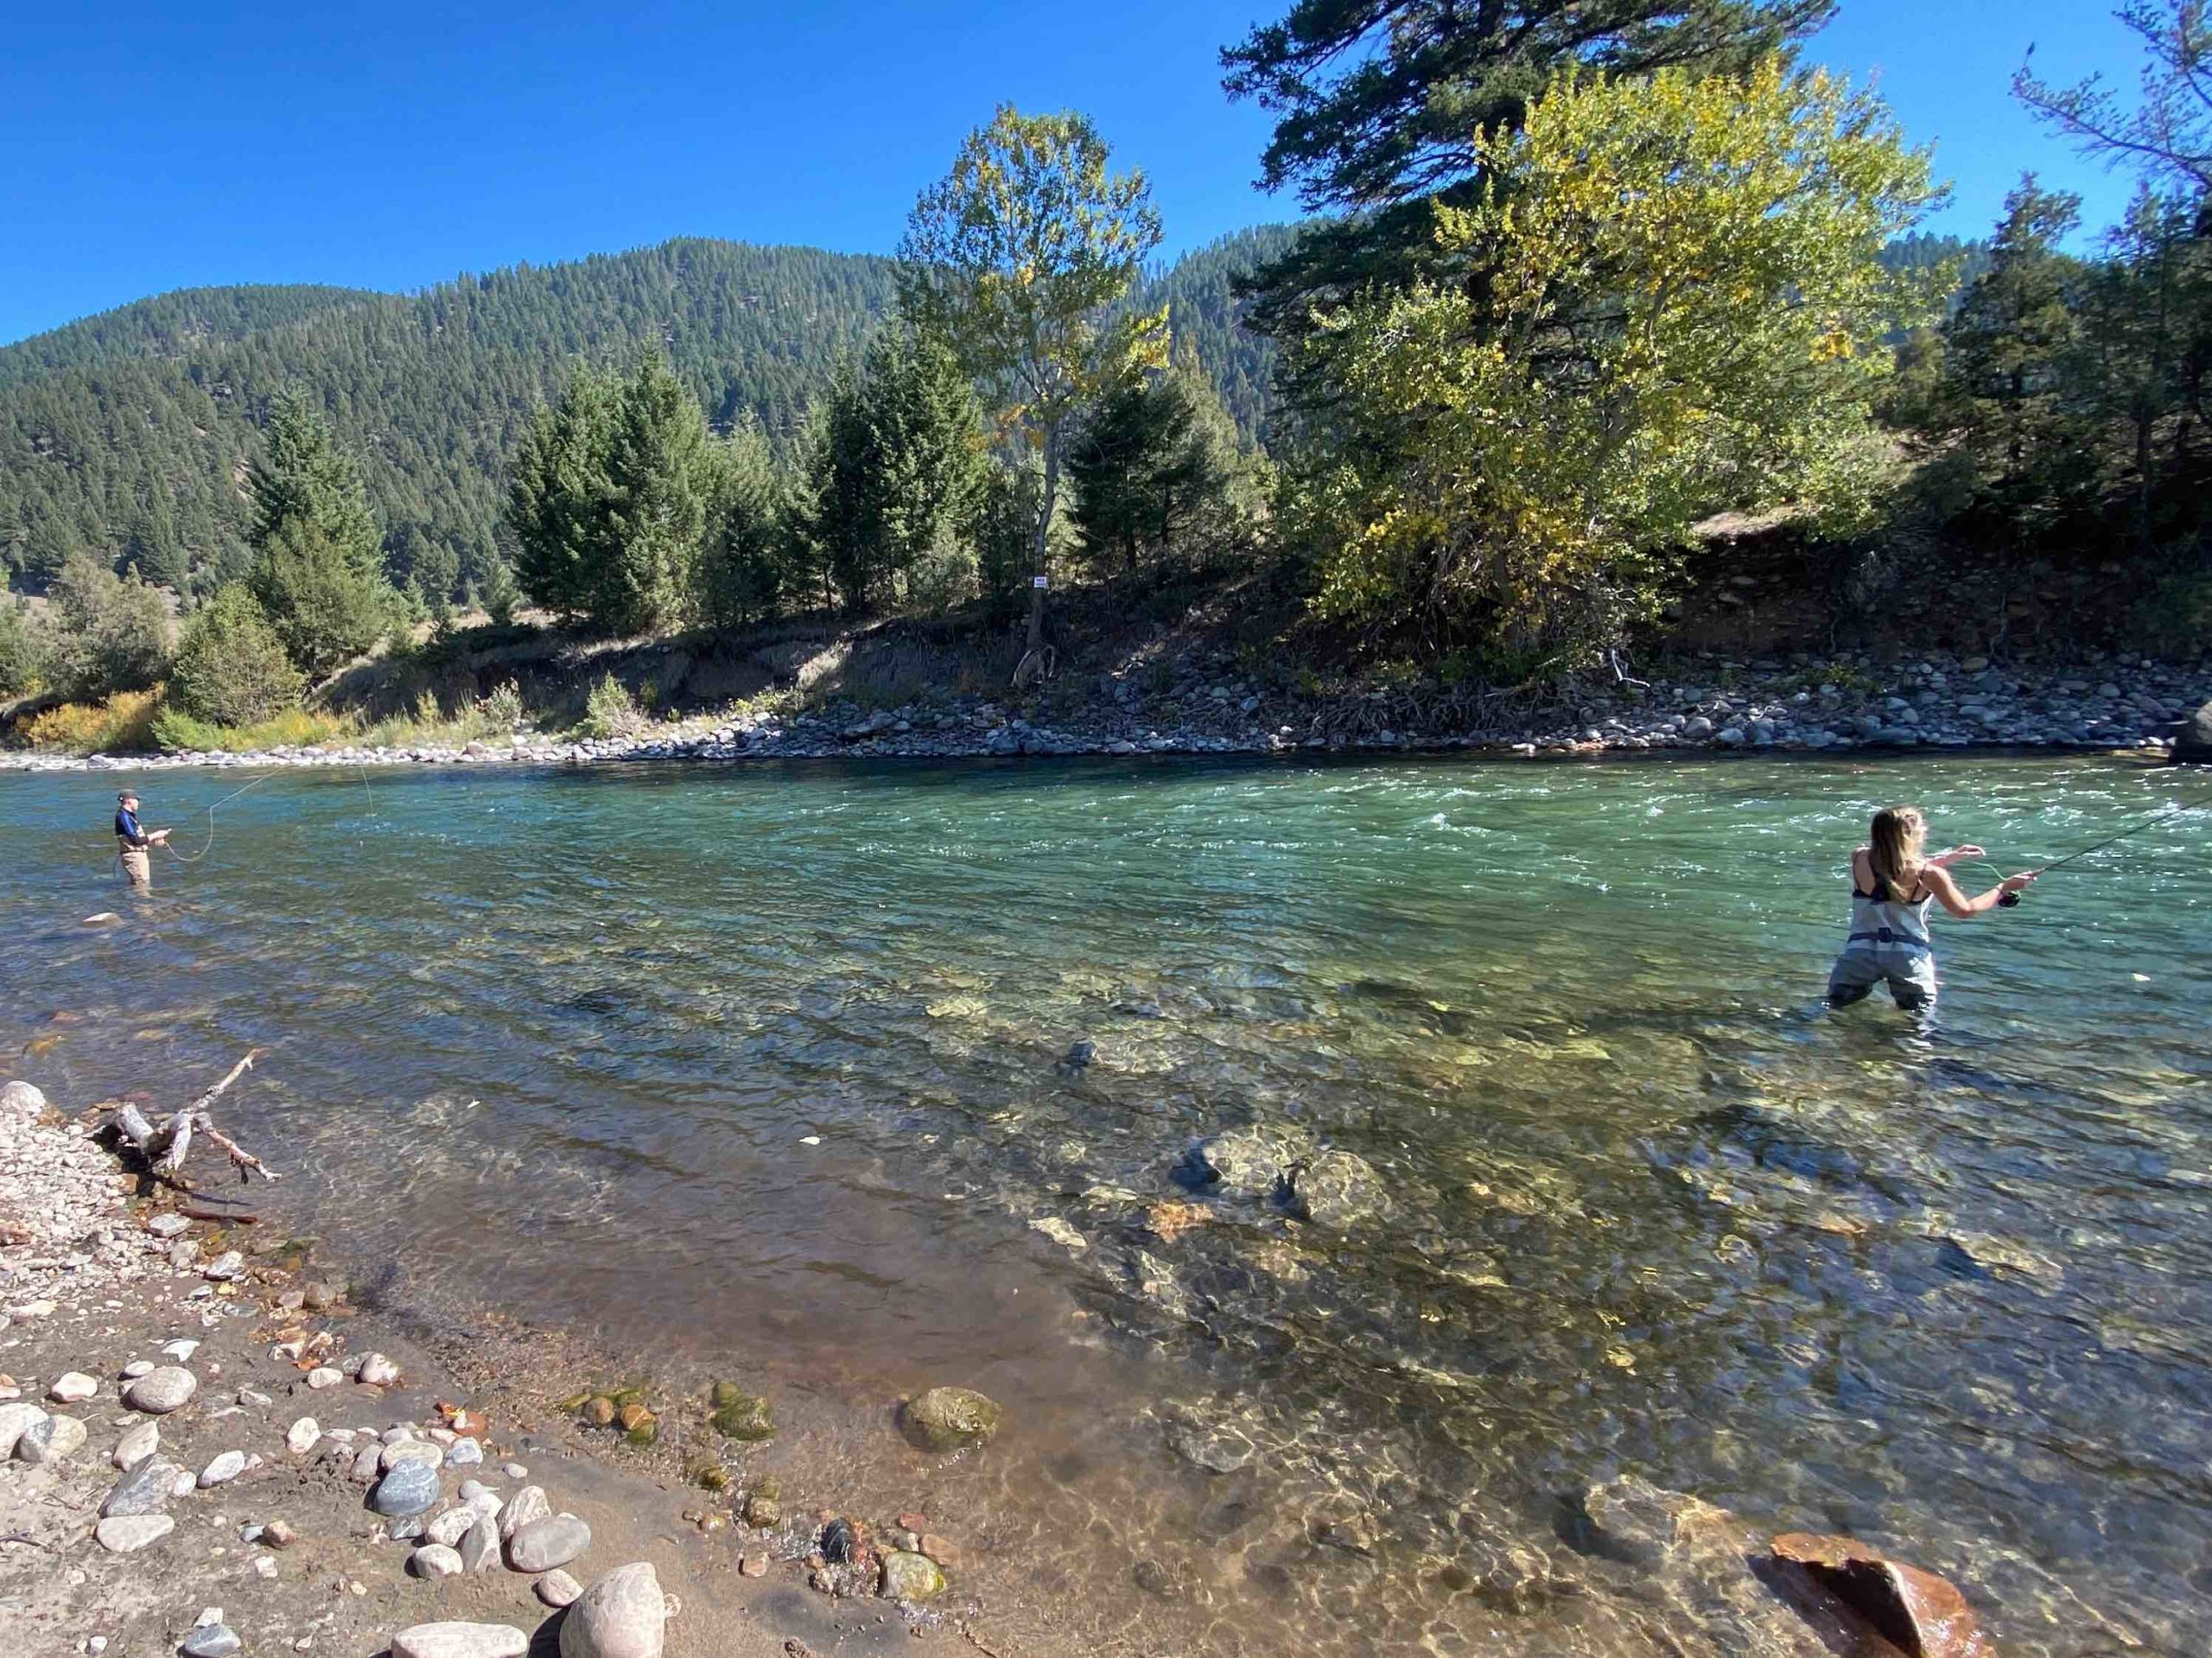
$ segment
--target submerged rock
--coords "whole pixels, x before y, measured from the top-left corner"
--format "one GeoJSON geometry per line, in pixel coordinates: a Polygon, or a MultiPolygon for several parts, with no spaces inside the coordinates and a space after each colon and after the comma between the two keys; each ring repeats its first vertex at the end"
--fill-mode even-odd
{"type": "Polygon", "coordinates": [[[880,1593],[885,1598],[913,1601],[927,1600],[942,1593],[946,1586],[944,1576],[936,1563],[918,1552],[893,1551],[883,1557],[880,1593]]]}
{"type": "Polygon", "coordinates": [[[1001,1419],[1001,1407],[988,1397],[972,1389],[936,1386],[907,1401],[900,1412],[901,1425],[908,1438],[925,1450],[942,1452],[984,1444],[995,1435],[1001,1419]]]}
{"type": "Polygon", "coordinates": [[[1293,1178],[1293,1205],[1295,1212],[1313,1223],[1335,1229],[1345,1229],[1382,1213],[1389,1206],[1388,1191],[1381,1176],[1363,1159],[1351,1153],[1334,1150],[1321,1152],[1298,1168],[1293,1178]]]}
{"type": "Polygon", "coordinates": [[[1279,1198],[1287,1191],[1293,1171],[1313,1150],[1312,1135],[1301,1128],[1284,1126],[1253,1125],[1223,1131],[1195,1144],[1185,1155],[1176,1173],[1185,1185],[1267,1201],[1279,1198]]]}
{"type": "Polygon", "coordinates": [[[1874,1548],[1847,1537],[1788,1534],[1773,1540],[1771,1556],[1777,1566],[1797,1568],[1866,1621],[1873,1631],[1916,1658],[1995,1658],[1963,1593],[1942,1577],[1891,1560],[1874,1548]]]}
{"type": "Polygon", "coordinates": [[[711,1398],[714,1405],[713,1425],[722,1436],[745,1442],[758,1442],[772,1437],[776,1431],[772,1406],[764,1397],[746,1393],[727,1382],[716,1383],[711,1398]]]}

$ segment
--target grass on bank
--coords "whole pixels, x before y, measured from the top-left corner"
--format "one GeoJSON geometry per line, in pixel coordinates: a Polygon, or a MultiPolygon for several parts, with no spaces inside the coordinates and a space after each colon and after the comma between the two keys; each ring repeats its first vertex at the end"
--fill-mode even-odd
{"type": "Polygon", "coordinates": [[[341,746],[400,747],[449,746],[511,733],[526,716],[520,695],[508,684],[454,712],[447,712],[432,693],[424,692],[409,714],[368,721],[354,713],[295,708],[249,726],[228,727],[196,718],[165,701],[165,688],[117,694],[99,702],[60,704],[32,718],[19,729],[22,745],[37,752],[79,755],[263,752],[276,748],[341,746]]]}

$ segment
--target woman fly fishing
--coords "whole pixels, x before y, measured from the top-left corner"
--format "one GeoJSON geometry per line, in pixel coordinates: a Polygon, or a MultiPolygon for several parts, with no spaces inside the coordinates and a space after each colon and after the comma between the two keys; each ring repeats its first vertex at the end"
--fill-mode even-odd
{"type": "Polygon", "coordinates": [[[2033,884],[2037,873],[2015,873],[1976,897],[1967,898],[1948,871],[1952,862],[1986,856],[1980,846],[1963,845],[1931,856],[1923,854],[1927,821],[1916,807],[1891,807],[1875,813],[1868,843],[1854,850],[1852,861],[1853,886],[1849,936],[1831,971],[1827,994],[1831,1006],[1842,1007],[1866,998],[1878,983],[1885,983],[1898,1008],[1912,1013],[1932,1007],[1939,986],[1927,920],[1930,904],[1940,902],[1948,913],[1963,920],[1984,914],[2033,884]]]}

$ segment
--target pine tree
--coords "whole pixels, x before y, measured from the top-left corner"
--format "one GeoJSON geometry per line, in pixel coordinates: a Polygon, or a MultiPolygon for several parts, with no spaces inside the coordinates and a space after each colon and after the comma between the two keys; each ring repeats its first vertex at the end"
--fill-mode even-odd
{"type": "Polygon", "coordinates": [[[717,446],[713,492],[700,570],[700,606],[703,619],[711,626],[731,629],[763,620],[775,614],[792,573],[788,567],[785,486],[767,438],[758,420],[748,412],[742,415],[727,441],[717,446]]]}
{"type": "Polygon", "coordinates": [[[1991,245],[1988,270],[1971,285],[1943,332],[1947,420],[1963,433],[1976,462],[1985,505],[2022,528],[2040,528],[2080,507],[2095,474],[2067,384],[2067,367],[2078,346],[2079,326],[2072,296],[2084,273],[2080,263],[2059,249],[2079,219],[2079,198],[2040,189],[2032,174],[2007,199],[2005,217],[1991,245]]]}
{"type": "Polygon", "coordinates": [[[1263,332],[1292,338],[1307,331],[1313,306],[1337,304],[1370,283],[1398,288],[1439,270],[1434,244],[1438,205],[1469,206],[1482,191],[1479,141],[1520,128],[1529,105],[1559,71],[1578,65],[1630,79],[1669,68],[1735,73],[1820,27],[1835,10],[1831,0],[1294,0],[1282,21],[1261,26],[1222,54],[1225,89],[1278,115],[1278,125],[1262,157],[1260,185],[1269,191],[1295,186],[1306,206],[1338,216],[1308,226],[1299,243],[1261,272],[1254,323],[1263,332]]]}
{"type": "Polygon", "coordinates": [[[588,580],[591,618],[613,632],[630,633],[677,625],[689,618],[712,484],[709,435],[701,406],[659,352],[647,352],[616,403],[609,429],[606,464],[607,492],[603,536],[588,580]]]}
{"type": "Polygon", "coordinates": [[[517,545],[514,579],[533,602],[567,618],[582,617],[592,608],[593,574],[611,484],[607,472],[619,383],[613,377],[583,365],[575,369],[556,403],[537,409],[510,465],[506,523],[517,545]]]}
{"type": "Polygon", "coordinates": [[[334,440],[325,419],[302,396],[287,392],[273,406],[265,455],[253,462],[249,473],[250,540],[255,554],[248,585],[296,664],[311,677],[321,677],[375,644],[391,624],[398,604],[383,570],[381,540],[357,466],[334,440]]]}
{"type": "Polygon", "coordinates": [[[1235,429],[1192,354],[1180,345],[1168,370],[1128,378],[1099,405],[1070,456],[1075,500],[1071,515],[1084,550],[1095,561],[1134,572],[1145,558],[1175,556],[1194,562],[1249,530],[1258,507],[1254,461],[1238,448],[1235,429]]]}

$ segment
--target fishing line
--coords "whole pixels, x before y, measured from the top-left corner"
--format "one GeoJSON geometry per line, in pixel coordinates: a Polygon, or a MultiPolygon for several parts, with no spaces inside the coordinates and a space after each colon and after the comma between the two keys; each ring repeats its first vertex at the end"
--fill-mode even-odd
{"type": "Polygon", "coordinates": [[[218,808],[226,804],[276,773],[271,772],[263,774],[207,807],[207,828],[206,841],[199,853],[188,854],[179,853],[165,841],[162,848],[178,862],[187,864],[195,863],[205,858],[212,849],[215,835],[216,823],[215,813],[218,808]]]}
{"type": "MultiPolygon", "coordinates": [[[[2039,877],[2102,849],[2119,843],[2167,821],[2196,809],[2205,803],[2200,800],[2190,800],[2171,804],[2116,834],[2036,869],[2034,873],[2039,877]]],[[[1999,900],[2001,907],[2017,907],[2024,896],[2022,893],[2013,893],[1999,900]]]]}

